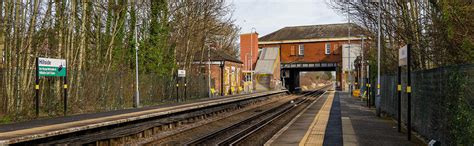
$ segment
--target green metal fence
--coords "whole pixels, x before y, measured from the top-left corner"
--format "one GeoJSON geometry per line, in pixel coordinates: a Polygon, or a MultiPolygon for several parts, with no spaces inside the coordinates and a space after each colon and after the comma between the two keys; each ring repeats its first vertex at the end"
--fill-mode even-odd
{"type": "MultiPolygon", "coordinates": [[[[412,110],[411,112],[413,129],[428,140],[433,139],[440,141],[445,145],[466,144],[474,144],[474,65],[461,65],[459,66],[452,66],[414,72],[411,74],[412,80],[412,110]]],[[[380,110],[384,113],[395,118],[397,117],[398,109],[397,78],[397,74],[393,75],[385,75],[381,77],[381,89],[380,110]]],[[[403,85],[401,100],[402,105],[401,110],[402,123],[406,124],[407,113],[406,76],[406,71],[402,75],[402,87],[403,85]]]]}

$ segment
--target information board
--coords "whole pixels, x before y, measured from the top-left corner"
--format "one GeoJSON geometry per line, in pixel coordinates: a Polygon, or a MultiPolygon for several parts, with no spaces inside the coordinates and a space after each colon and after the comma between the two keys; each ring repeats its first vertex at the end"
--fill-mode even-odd
{"type": "Polygon", "coordinates": [[[184,70],[178,70],[178,77],[186,77],[186,71],[184,70]]]}
{"type": "Polygon", "coordinates": [[[402,66],[407,65],[407,45],[403,46],[403,47],[399,49],[399,66],[402,66]]]}
{"type": "Polygon", "coordinates": [[[38,67],[37,65],[38,72],[38,76],[45,76],[62,77],[66,76],[66,70],[67,68],[65,59],[61,59],[43,58],[38,58],[38,67]]]}

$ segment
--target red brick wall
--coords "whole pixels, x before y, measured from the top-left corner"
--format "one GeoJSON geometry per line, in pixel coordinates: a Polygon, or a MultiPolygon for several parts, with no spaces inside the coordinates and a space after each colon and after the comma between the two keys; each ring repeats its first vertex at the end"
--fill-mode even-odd
{"type": "MultiPolygon", "coordinates": [[[[332,41],[330,42],[322,42],[300,43],[292,43],[272,45],[260,45],[260,47],[264,47],[279,46],[280,48],[281,63],[302,62],[342,62],[342,45],[347,43],[347,41],[332,41]],[[325,52],[325,47],[326,43],[331,43],[331,53],[327,55],[325,52]],[[298,45],[304,45],[304,55],[302,56],[298,55],[298,45]]],[[[351,43],[360,43],[357,41],[351,41],[351,43]]]]}
{"type": "Polygon", "coordinates": [[[244,70],[250,70],[250,65],[247,60],[249,60],[250,60],[250,53],[252,50],[252,58],[253,68],[255,68],[256,63],[258,56],[258,33],[250,33],[246,34],[241,34],[240,37],[240,59],[243,63],[244,61],[244,67],[243,65],[244,70]],[[244,57],[246,56],[247,54],[247,57],[244,57]],[[245,60],[246,58],[248,59],[246,60],[245,60]]]}
{"type": "MultiPolygon", "coordinates": [[[[224,90],[228,90],[224,92],[225,93],[229,93],[228,91],[231,87],[231,83],[235,90],[238,90],[238,86],[242,86],[242,75],[243,77],[242,70],[242,65],[243,64],[226,61],[225,63],[224,70],[221,69],[220,65],[211,65],[211,79],[213,82],[213,84],[211,84],[211,87],[218,91],[218,92],[220,96],[221,90],[221,81],[224,81],[224,90]],[[235,67],[234,78],[233,80],[229,79],[232,77],[231,70],[232,67],[235,67]],[[221,76],[222,70],[224,73],[223,78],[221,78],[221,76]],[[229,70],[229,74],[226,73],[226,69],[229,70]]],[[[206,74],[207,72],[207,67],[206,65],[206,74]]]]}
{"type": "MultiPolygon", "coordinates": [[[[280,47],[280,57],[281,63],[304,62],[336,62],[341,63],[342,59],[342,45],[349,43],[345,40],[343,41],[330,41],[331,47],[331,53],[328,55],[325,54],[325,44],[328,42],[322,42],[300,43],[293,43],[277,44],[263,45],[259,45],[260,48],[271,47],[280,47]],[[304,44],[304,55],[299,57],[298,53],[298,45],[304,44]],[[296,55],[292,55],[291,51],[296,51],[292,54],[296,55]]],[[[344,73],[339,72],[342,68],[338,67],[339,71],[336,74],[339,83],[344,83],[344,73]]],[[[358,45],[362,42],[354,40],[350,42],[358,45]]],[[[367,44],[364,46],[368,46],[367,44]]],[[[344,85],[340,84],[342,86],[344,85]]],[[[338,64],[341,65],[343,64],[338,64]]]]}

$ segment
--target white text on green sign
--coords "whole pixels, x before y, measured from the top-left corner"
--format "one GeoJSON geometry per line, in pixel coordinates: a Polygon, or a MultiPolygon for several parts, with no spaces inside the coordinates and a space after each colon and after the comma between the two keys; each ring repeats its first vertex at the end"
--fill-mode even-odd
{"type": "Polygon", "coordinates": [[[61,59],[43,58],[38,58],[38,76],[45,76],[62,77],[66,76],[66,61],[65,59],[61,59]]]}

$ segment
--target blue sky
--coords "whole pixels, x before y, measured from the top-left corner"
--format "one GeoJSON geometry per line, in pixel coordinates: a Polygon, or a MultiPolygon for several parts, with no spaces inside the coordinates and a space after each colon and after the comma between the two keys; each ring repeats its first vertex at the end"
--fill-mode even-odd
{"type": "Polygon", "coordinates": [[[249,33],[253,26],[259,34],[259,37],[270,33],[284,27],[288,26],[311,25],[318,24],[341,23],[347,22],[346,17],[338,14],[326,4],[328,0],[228,0],[233,6],[234,10],[233,17],[236,20],[236,24],[241,27],[241,33],[249,33]]]}

